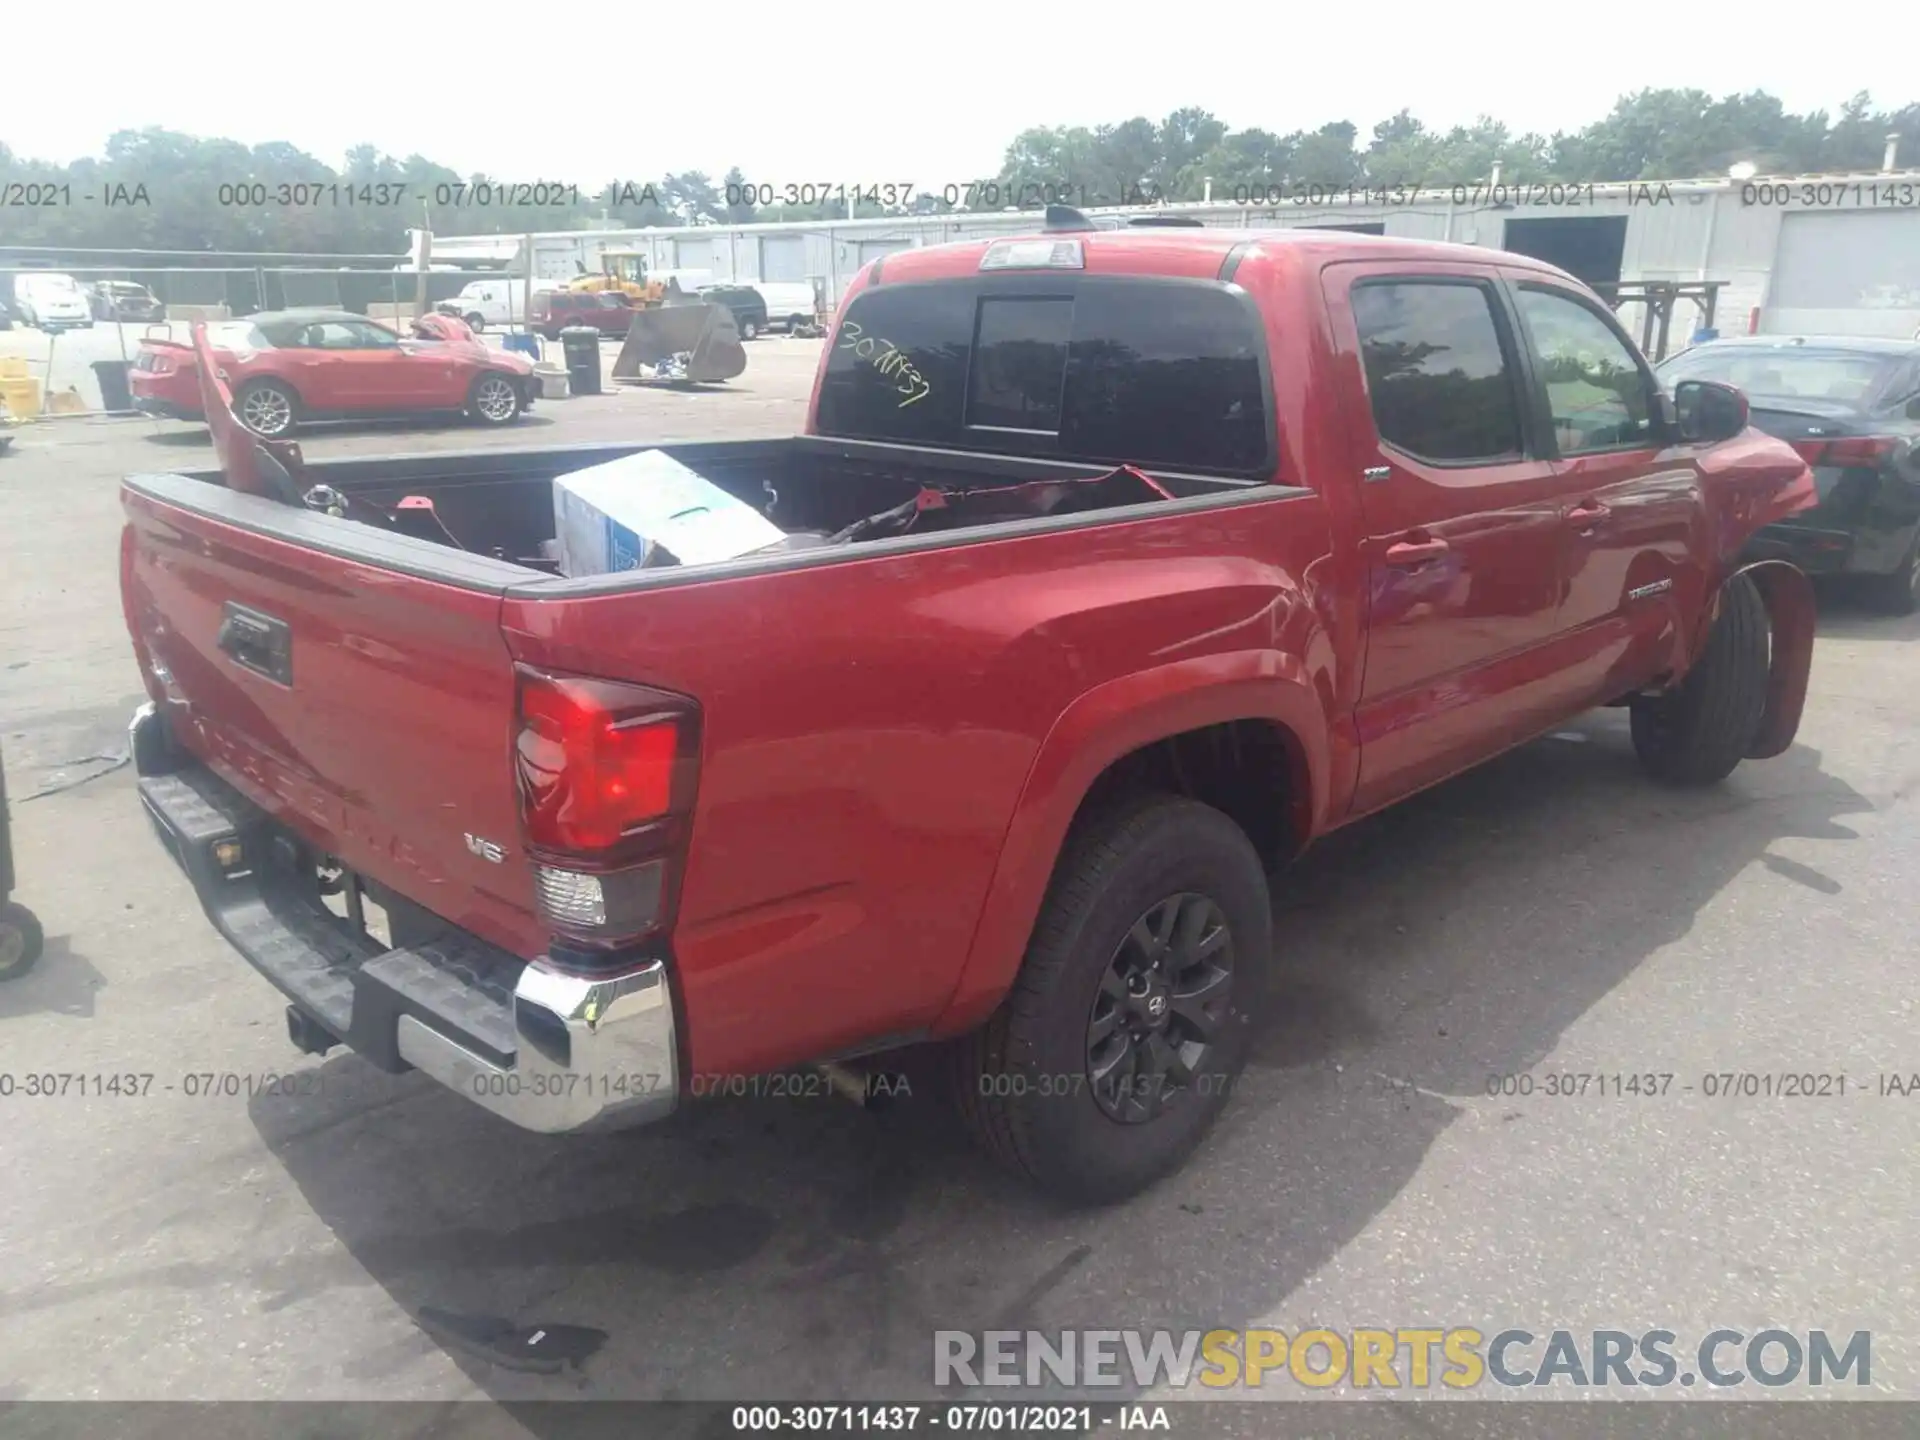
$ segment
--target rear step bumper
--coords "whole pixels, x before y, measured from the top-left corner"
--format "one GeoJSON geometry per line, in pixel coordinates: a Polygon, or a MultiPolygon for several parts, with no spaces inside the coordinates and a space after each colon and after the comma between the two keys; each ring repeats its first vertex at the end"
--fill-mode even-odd
{"type": "MultiPolygon", "coordinates": [[[[292,838],[265,813],[202,765],[189,760],[160,774],[141,764],[140,799],[163,845],[187,874],[213,926],[287,998],[308,1024],[292,1028],[311,1037],[315,1026],[388,1071],[420,1070],[449,1089],[525,1129],[549,1133],[622,1128],[663,1118],[678,1102],[676,1041],[668,971],[658,958],[617,974],[588,977],[525,961],[452,926],[436,940],[388,950],[343,925],[289,862],[292,838]]],[[[137,710],[132,726],[133,754],[150,760],[168,750],[160,719],[150,703],[137,710]]]]}

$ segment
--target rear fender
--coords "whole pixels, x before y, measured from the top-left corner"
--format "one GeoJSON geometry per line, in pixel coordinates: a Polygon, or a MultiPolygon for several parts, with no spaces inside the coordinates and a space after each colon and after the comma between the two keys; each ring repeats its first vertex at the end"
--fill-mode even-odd
{"type": "Polygon", "coordinates": [[[1117,760],[1156,741],[1191,730],[1237,720],[1269,720],[1294,737],[1293,825],[1302,841],[1324,826],[1329,803],[1328,717],[1299,658],[1270,651],[1242,651],[1190,659],[1119,677],[1084,693],[1060,715],[1039,750],[1014,811],[969,953],[947,1007],[930,1027],[934,1036],[960,1034],[984,1020],[1001,1001],[1018,971],[1062,847],[1081,804],[1101,775],[1117,760]]]}

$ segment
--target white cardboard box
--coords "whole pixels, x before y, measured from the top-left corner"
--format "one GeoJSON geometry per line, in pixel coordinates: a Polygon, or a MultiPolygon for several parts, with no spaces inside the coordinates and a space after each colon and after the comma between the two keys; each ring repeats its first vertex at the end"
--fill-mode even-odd
{"type": "Polygon", "coordinates": [[[662,452],[654,449],[560,476],[554,480],[554,506],[561,572],[569,578],[672,563],[691,565],[727,560],[782,540],[785,533],[755,509],[662,452]]]}

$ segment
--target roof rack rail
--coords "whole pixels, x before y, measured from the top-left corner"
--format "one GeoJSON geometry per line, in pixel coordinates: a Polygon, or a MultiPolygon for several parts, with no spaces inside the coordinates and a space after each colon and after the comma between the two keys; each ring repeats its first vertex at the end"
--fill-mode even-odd
{"type": "Polygon", "coordinates": [[[1164,216],[1135,216],[1128,219],[1127,224],[1132,227],[1160,227],[1205,228],[1202,220],[1189,216],[1166,215],[1164,216]]]}

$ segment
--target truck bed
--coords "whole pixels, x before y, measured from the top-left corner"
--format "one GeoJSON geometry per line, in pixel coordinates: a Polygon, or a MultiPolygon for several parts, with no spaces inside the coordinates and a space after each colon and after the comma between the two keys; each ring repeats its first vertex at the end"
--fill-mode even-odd
{"type": "MultiPolygon", "coordinates": [[[[555,536],[551,481],[560,474],[656,448],[766,514],[787,533],[831,533],[909,500],[924,487],[965,490],[1100,477],[1111,467],[796,436],[770,440],[601,445],[428,454],[307,462],[298,480],[302,487],[326,485],[355,501],[388,512],[407,496],[427,497],[451,541],[435,541],[443,556],[421,547],[417,539],[235,495],[212,496],[196,486],[226,487],[218,469],[131,478],[130,487],[166,503],[185,503],[251,529],[247,517],[324,551],[392,566],[419,576],[484,588],[531,583],[595,589],[670,582],[685,572],[668,569],[566,580],[546,573],[539,560],[541,545],[555,536]]],[[[728,565],[698,567],[700,577],[722,569],[763,569],[871,557],[877,544],[924,545],[1007,532],[1088,519],[1084,514],[946,518],[939,528],[888,541],[744,558],[728,565]]],[[[1261,487],[1251,481],[1155,471],[1154,479],[1181,500],[1261,487]]]]}

